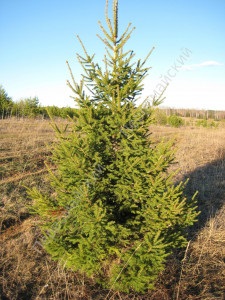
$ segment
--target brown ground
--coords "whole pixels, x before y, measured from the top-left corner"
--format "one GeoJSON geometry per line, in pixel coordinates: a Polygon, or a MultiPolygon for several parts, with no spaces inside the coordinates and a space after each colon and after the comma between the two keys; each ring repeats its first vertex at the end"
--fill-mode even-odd
{"type": "Polygon", "coordinates": [[[125,295],[104,290],[77,274],[65,270],[47,256],[40,244],[40,233],[37,227],[38,221],[36,217],[29,214],[28,209],[30,202],[26,194],[24,186],[37,186],[43,191],[47,190],[45,161],[50,157],[51,144],[55,139],[53,131],[48,121],[40,120],[0,120],[0,226],[1,230],[0,241],[0,299],[16,300],[29,299],[35,300],[54,299],[134,299],[175,300],[225,299],[225,138],[225,129],[222,125],[213,129],[208,128],[186,127],[176,128],[157,126],[151,128],[154,139],[169,138],[174,139],[176,148],[176,163],[172,166],[173,170],[178,169],[177,180],[185,180],[188,176],[189,182],[185,192],[192,194],[197,190],[199,191],[198,197],[199,207],[202,212],[198,223],[190,234],[190,241],[185,251],[173,254],[170,259],[164,273],[160,275],[155,291],[140,295],[135,294],[125,295]]]}

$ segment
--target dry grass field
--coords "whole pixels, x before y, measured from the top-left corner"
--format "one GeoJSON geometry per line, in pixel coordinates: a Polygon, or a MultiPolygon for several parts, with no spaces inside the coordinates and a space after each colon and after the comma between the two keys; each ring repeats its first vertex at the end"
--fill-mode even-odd
{"type": "Polygon", "coordinates": [[[15,300],[30,299],[34,300],[85,299],[139,299],[170,300],[225,299],[225,137],[225,128],[221,125],[217,128],[200,128],[193,126],[177,128],[155,126],[151,128],[152,136],[155,140],[168,139],[173,139],[176,150],[176,161],[171,167],[171,171],[177,170],[176,181],[189,179],[186,189],[186,194],[192,194],[198,189],[198,202],[201,213],[199,221],[190,232],[190,240],[186,249],[173,254],[168,261],[166,269],[159,277],[155,291],[150,291],[144,295],[133,294],[125,295],[104,290],[89,280],[64,268],[51,260],[41,247],[41,235],[37,227],[38,217],[29,214],[30,199],[26,196],[26,187],[36,186],[43,191],[48,190],[47,177],[47,172],[44,162],[50,160],[51,146],[55,139],[54,132],[48,120],[24,120],[8,119],[10,120],[0,120],[0,241],[0,300],[15,300]]]}

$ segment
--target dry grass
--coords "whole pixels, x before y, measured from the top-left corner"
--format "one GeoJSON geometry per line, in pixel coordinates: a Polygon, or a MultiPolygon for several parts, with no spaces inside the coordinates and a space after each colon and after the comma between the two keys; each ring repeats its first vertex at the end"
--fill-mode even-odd
{"type": "Polygon", "coordinates": [[[190,234],[191,239],[186,251],[175,253],[170,257],[165,271],[160,276],[156,286],[156,290],[143,295],[133,294],[128,295],[106,291],[80,275],[66,270],[57,263],[52,261],[42,248],[40,243],[41,235],[37,226],[39,220],[30,215],[27,208],[30,202],[26,194],[24,186],[37,186],[44,192],[47,188],[44,160],[49,160],[51,145],[55,139],[53,131],[48,121],[22,120],[0,120],[0,180],[1,184],[0,189],[0,221],[1,229],[0,242],[2,246],[0,250],[0,299],[18,300],[25,299],[39,300],[50,299],[56,300],[63,299],[135,299],[170,300],[225,299],[225,162],[225,151],[224,128],[211,129],[190,127],[179,128],[161,127],[153,126],[151,130],[155,139],[168,138],[173,138],[177,149],[176,154],[176,162],[171,169],[179,169],[176,180],[185,180],[188,176],[190,179],[186,189],[187,194],[192,194],[199,189],[198,201],[202,213],[198,223],[190,234]]]}
{"type": "Polygon", "coordinates": [[[225,220],[225,205],[217,214],[208,221],[203,229],[199,233],[195,241],[191,243],[186,255],[180,280],[180,284],[182,287],[179,294],[180,299],[224,299],[225,293],[225,220]]]}
{"type": "Polygon", "coordinates": [[[0,205],[1,209],[0,220],[0,229],[3,229],[27,217],[28,216],[27,207],[28,201],[24,186],[38,185],[42,185],[46,171],[44,161],[49,157],[51,144],[55,139],[53,131],[48,121],[28,120],[1,120],[0,124],[0,187],[1,201],[0,205]]]}

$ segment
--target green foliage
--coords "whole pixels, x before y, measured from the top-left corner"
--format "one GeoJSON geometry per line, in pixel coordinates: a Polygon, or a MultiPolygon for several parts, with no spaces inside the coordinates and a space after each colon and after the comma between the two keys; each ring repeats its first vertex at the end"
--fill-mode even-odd
{"type": "Polygon", "coordinates": [[[215,121],[211,120],[203,119],[201,119],[196,122],[196,126],[200,127],[209,128],[217,128],[219,125],[219,123],[215,121]]]}
{"type": "Polygon", "coordinates": [[[48,115],[56,117],[60,117],[61,116],[61,112],[59,107],[55,106],[48,106],[45,108],[47,113],[48,113],[48,115]]]}
{"type": "Polygon", "coordinates": [[[84,52],[84,56],[78,55],[78,59],[85,71],[80,83],[75,82],[71,69],[72,83],[67,82],[75,95],[74,99],[79,108],[76,113],[76,117],[69,130],[61,129],[55,125],[58,141],[53,152],[53,161],[58,170],[54,173],[49,172],[53,192],[49,195],[43,195],[36,189],[28,190],[30,197],[34,200],[33,211],[39,214],[44,237],[43,242],[45,248],[52,258],[61,262],[67,267],[90,277],[107,288],[128,292],[132,290],[142,292],[153,287],[159,272],[163,270],[166,259],[173,249],[186,245],[185,229],[196,221],[195,200],[186,198],[183,193],[185,183],[173,185],[173,175],[168,173],[168,168],[174,158],[170,143],[153,143],[149,136],[149,126],[154,120],[153,109],[135,106],[138,97],[143,89],[143,80],[149,68],[145,67],[146,60],[135,62],[133,51],[124,51],[124,47],[133,30],[129,26],[122,35],[118,38],[117,1],[114,1],[113,24],[106,14],[107,32],[100,22],[104,37],[100,37],[107,49],[103,67],[94,61],[94,55],[89,55],[81,41],[84,52]],[[91,92],[87,95],[86,90],[91,92]]]}
{"type": "Polygon", "coordinates": [[[170,126],[175,127],[177,128],[182,126],[183,124],[184,126],[184,122],[182,118],[178,116],[174,115],[170,115],[172,116],[169,116],[167,121],[170,126]]]}
{"type": "Polygon", "coordinates": [[[68,107],[64,107],[60,108],[56,106],[49,106],[45,107],[47,114],[48,115],[50,115],[52,117],[69,118],[67,117],[73,118],[76,114],[77,109],[68,107]]]}
{"type": "Polygon", "coordinates": [[[18,117],[35,117],[39,112],[39,99],[36,97],[32,98],[28,98],[22,99],[14,104],[13,107],[12,114],[17,116],[18,117]]]}

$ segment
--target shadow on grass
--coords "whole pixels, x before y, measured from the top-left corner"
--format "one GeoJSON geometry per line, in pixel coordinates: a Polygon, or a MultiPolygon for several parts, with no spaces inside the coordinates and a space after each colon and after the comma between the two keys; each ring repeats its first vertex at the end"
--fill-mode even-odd
{"type": "Polygon", "coordinates": [[[192,172],[186,174],[182,180],[190,179],[186,187],[185,191],[186,195],[191,196],[197,191],[198,191],[197,199],[199,212],[201,212],[198,218],[198,221],[193,228],[196,233],[204,227],[207,221],[215,216],[225,203],[225,152],[222,157],[196,169],[192,172]]]}
{"type": "MultiPolygon", "coordinates": [[[[218,155],[218,159],[204,165],[185,175],[182,180],[190,179],[185,190],[186,195],[191,196],[198,190],[198,208],[201,213],[198,218],[198,222],[190,229],[189,236],[191,242],[183,253],[174,256],[175,260],[168,264],[169,269],[177,264],[177,272],[180,276],[174,278],[172,290],[177,294],[176,299],[182,300],[191,299],[195,300],[206,299],[225,299],[225,291],[224,270],[225,264],[224,255],[225,221],[225,154],[222,150],[223,155],[218,155]]],[[[174,299],[171,295],[171,290],[169,290],[170,299],[174,299]]]]}

